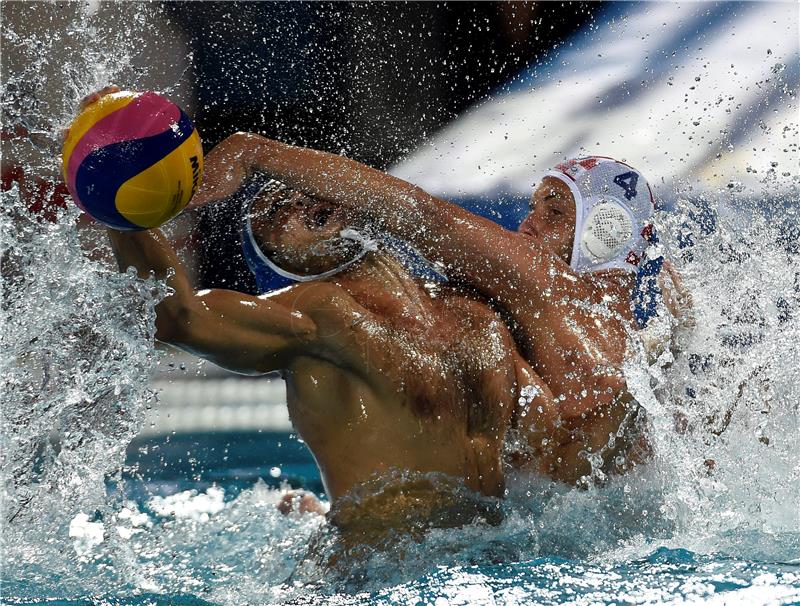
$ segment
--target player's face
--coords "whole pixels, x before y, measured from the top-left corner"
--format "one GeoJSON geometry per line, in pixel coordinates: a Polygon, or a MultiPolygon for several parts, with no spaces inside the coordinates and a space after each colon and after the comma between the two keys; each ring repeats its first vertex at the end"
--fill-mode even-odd
{"type": "Polygon", "coordinates": [[[545,177],[540,185],[531,196],[529,213],[519,226],[518,231],[536,239],[538,243],[560,257],[566,262],[570,262],[573,247],[576,212],[574,198],[567,185],[558,179],[551,177],[545,177]]]}
{"type": "Polygon", "coordinates": [[[299,274],[317,274],[336,267],[349,260],[360,251],[359,245],[351,240],[341,239],[340,233],[347,225],[343,209],[339,206],[310,197],[300,192],[287,189],[279,190],[266,191],[251,206],[253,228],[258,237],[278,265],[299,274]]]}

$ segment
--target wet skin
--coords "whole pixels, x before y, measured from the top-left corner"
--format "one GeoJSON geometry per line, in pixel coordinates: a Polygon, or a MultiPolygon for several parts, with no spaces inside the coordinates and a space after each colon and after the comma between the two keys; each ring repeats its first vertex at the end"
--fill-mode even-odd
{"type": "MultiPolygon", "coordinates": [[[[362,263],[327,280],[296,285],[268,296],[254,297],[227,290],[194,291],[171,246],[157,230],[129,234],[108,230],[121,269],[133,266],[142,274],[166,275],[170,266],[177,271],[168,281],[175,293],[157,306],[157,338],[239,373],[254,374],[280,371],[286,382],[289,412],[295,427],[316,457],[328,493],[334,501],[359,484],[391,470],[438,472],[462,479],[468,487],[487,495],[502,496],[505,466],[510,465],[534,469],[572,480],[581,463],[567,459],[560,445],[571,442],[561,429],[551,393],[516,351],[510,333],[495,313],[482,303],[449,289],[430,293],[391,256],[371,252],[362,263]],[[507,429],[514,428],[526,438],[529,447],[504,459],[502,452],[507,429]],[[531,385],[536,393],[521,416],[518,402],[522,388],[531,385]]],[[[303,251],[339,232],[345,225],[341,209],[302,196],[270,213],[271,200],[264,196],[253,207],[254,216],[269,217],[269,222],[254,218],[256,236],[268,251],[295,249],[300,260],[303,251]]],[[[341,260],[331,255],[327,269],[341,260]]]]}
{"type": "Polygon", "coordinates": [[[357,224],[372,226],[410,242],[430,260],[440,263],[450,278],[469,285],[502,311],[512,330],[518,349],[555,398],[560,416],[574,435],[580,435],[573,448],[601,454],[607,463],[629,445],[626,439],[618,440],[614,448],[606,448],[610,437],[639,410],[629,393],[621,371],[632,326],[631,291],[634,281],[631,274],[617,270],[578,274],[569,267],[575,218],[575,203],[567,187],[556,179],[546,178],[532,196],[530,213],[516,233],[429,194],[411,184],[351,160],[331,154],[287,145],[248,133],[237,133],[220,143],[206,158],[212,171],[191,205],[198,206],[231,194],[247,175],[258,169],[306,195],[347,208],[357,224]]]}
{"type": "MultiPolygon", "coordinates": [[[[431,293],[390,256],[376,252],[328,280],[296,285],[268,296],[255,297],[220,289],[196,292],[171,245],[158,230],[125,233],[107,229],[121,271],[133,266],[142,277],[153,275],[167,281],[173,292],[156,307],[157,338],[239,373],[260,374],[279,371],[286,381],[289,416],[317,460],[325,487],[333,503],[360,486],[370,486],[376,477],[404,472],[437,472],[464,482],[467,487],[489,496],[503,496],[506,469],[513,468],[546,474],[572,484],[591,471],[585,452],[595,450],[598,421],[607,422],[611,415],[587,415],[579,408],[560,405],[552,390],[521,356],[507,327],[487,304],[449,288],[431,293]],[[513,448],[507,447],[506,435],[513,432],[513,448]]],[[[357,251],[323,246],[353,221],[354,213],[334,195],[297,188],[288,197],[269,191],[252,205],[254,231],[261,245],[290,270],[316,273],[337,266],[357,251]]],[[[206,202],[238,188],[252,165],[251,137],[236,136],[214,150],[207,159],[204,189],[197,200],[206,202]]],[[[83,108],[117,87],[109,87],[83,100],[83,108]]],[[[439,489],[426,490],[431,504],[444,503],[439,489]]],[[[390,525],[397,518],[379,503],[382,518],[390,525]]],[[[545,194],[542,208],[550,208],[558,196],[545,194]]],[[[390,504],[403,517],[404,498],[390,504]]],[[[535,216],[529,223],[529,233],[537,234],[535,216]]],[[[343,509],[340,522],[347,528],[348,513],[343,509]]],[[[319,153],[302,149],[307,158],[319,153]]],[[[411,498],[419,510],[420,495],[411,498]]],[[[463,509],[458,501],[453,512],[463,509]]],[[[354,520],[365,518],[357,511],[354,520]]]]}

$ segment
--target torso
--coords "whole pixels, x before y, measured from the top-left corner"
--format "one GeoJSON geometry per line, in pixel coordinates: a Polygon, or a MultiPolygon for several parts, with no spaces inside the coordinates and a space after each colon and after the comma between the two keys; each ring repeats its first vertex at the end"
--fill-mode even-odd
{"type": "MultiPolygon", "coordinates": [[[[610,276],[583,275],[577,279],[585,281],[584,288],[570,290],[570,281],[562,285],[562,292],[553,286],[549,303],[533,313],[522,304],[510,311],[517,324],[516,338],[526,358],[551,391],[562,413],[573,416],[574,420],[565,424],[571,431],[571,438],[561,451],[562,460],[574,462],[574,470],[561,478],[571,482],[593,471],[583,451],[601,454],[606,472],[615,467],[613,461],[619,453],[631,451],[633,447],[643,450],[647,448],[640,432],[619,432],[638,418],[641,423],[639,406],[628,393],[622,369],[633,324],[630,306],[631,294],[625,283],[610,276]],[[617,436],[613,446],[608,444],[612,434],[617,436]],[[581,298],[576,292],[593,294],[581,298]],[[589,411],[575,416],[574,411],[589,411]]],[[[627,465],[642,458],[623,456],[627,465]]]]}
{"type": "Polygon", "coordinates": [[[501,494],[503,487],[501,456],[503,439],[516,402],[516,358],[509,333],[490,308],[450,292],[426,302],[426,310],[413,309],[411,314],[387,314],[364,308],[336,286],[323,283],[294,287],[280,297],[311,316],[320,328],[318,351],[295,357],[285,372],[289,412],[295,427],[314,453],[330,496],[335,499],[360,482],[393,469],[441,473],[462,478],[468,487],[490,495],[501,494]]]}

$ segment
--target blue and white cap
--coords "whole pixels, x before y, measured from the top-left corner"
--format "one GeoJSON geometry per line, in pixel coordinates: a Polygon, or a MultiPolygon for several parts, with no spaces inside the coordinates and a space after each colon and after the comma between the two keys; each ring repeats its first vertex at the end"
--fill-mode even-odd
{"type": "Polygon", "coordinates": [[[576,214],[575,234],[570,265],[575,271],[584,272],[615,268],[636,272],[653,235],[652,219],[655,205],[654,197],[645,177],[639,171],[624,163],[607,157],[591,156],[569,160],[555,167],[547,175],[558,179],[568,186],[575,200],[576,214]]]}
{"type": "MultiPolygon", "coordinates": [[[[367,253],[378,249],[377,243],[354,229],[350,228],[342,229],[335,240],[349,240],[357,242],[360,246],[360,250],[355,256],[338,266],[327,271],[316,274],[299,274],[288,270],[280,266],[268,256],[258,243],[253,232],[251,207],[254,201],[265,191],[271,189],[285,190],[285,185],[273,180],[268,180],[257,188],[253,194],[246,196],[242,214],[241,236],[244,255],[249,267],[254,275],[260,290],[266,290],[271,272],[292,282],[303,282],[326,279],[343,271],[361,260],[367,253]]],[[[334,244],[333,240],[326,243],[334,244]]]]}

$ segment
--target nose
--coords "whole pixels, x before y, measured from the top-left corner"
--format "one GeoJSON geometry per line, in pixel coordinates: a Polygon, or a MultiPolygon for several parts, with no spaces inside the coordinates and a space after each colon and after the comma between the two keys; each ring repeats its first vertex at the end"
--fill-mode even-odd
{"type": "Polygon", "coordinates": [[[519,232],[539,238],[538,230],[535,228],[534,223],[529,215],[520,225],[518,229],[519,232]]]}

